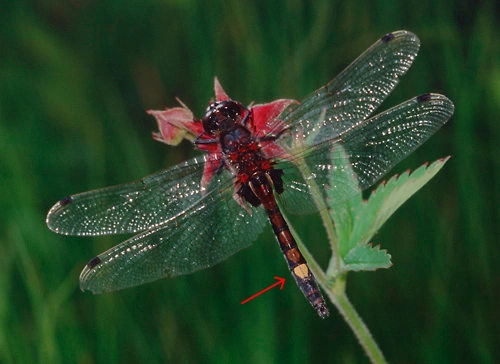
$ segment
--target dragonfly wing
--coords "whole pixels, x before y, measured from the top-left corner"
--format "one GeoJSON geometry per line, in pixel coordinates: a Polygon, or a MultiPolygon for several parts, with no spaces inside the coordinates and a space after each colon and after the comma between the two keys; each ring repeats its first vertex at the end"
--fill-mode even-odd
{"type": "Polygon", "coordinates": [[[371,186],[393,167],[407,156],[412,153],[447,122],[454,112],[454,105],[447,97],[437,94],[424,94],[405,102],[367,120],[362,127],[350,130],[342,136],[342,143],[347,152],[352,167],[356,175],[361,189],[365,189],[371,186]]]}
{"type": "Polygon", "coordinates": [[[286,188],[281,197],[284,207],[291,212],[310,213],[317,209],[310,195],[311,187],[324,199],[333,196],[334,201],[328,201],[330,206],[343,202],[372,185],[388,172],[394,166],[415,150],[446,123],[453,113],[454,105],[447,97],[437,94],[426,94],[411,99],[382,113],[367,119],[335,138],[304,149],[290,160],[277,163],[276,168],[282,168],[284,172],[283,178],[286,188]],[[311,183],[296,166],[303,162],[310,174],[311,183]]]}
{"type": "MultiPolygon", "coordinates": [[[[266,220],[264,209],[252,209],[251,215],[237,203],[233,197],[234,190],[232,183],[221,190],[212,188],[212,192],[178,215],[170,218],[162,223],[127,240],[92,259],[79,276],[82,290],[88,290],[97,293],[113,291],[142,284],[164,278],[188,274],[212,266],[226,259],[238,251],[249,246],[261,232],[266,220]]],[[[223,172],[224,177],[215,176],[212,184],[222,186],[222,181],[227,181],[229,172],[223,172]]]]}
{"type": "Polygon", "coordinates": [[[416,35],[407,31],[399,31],[386,35],[370,47],[333,80],[325,86],[312,93],[302,100],[298,106],[291,106],[291,112],[287,109],[282,115],[285,124],[289,124],[290,135],[282,137],[282,142],[285,148],[292,138],[303,134],[310,145],[331,139],[354,127],[370,116],[396,86],[400,78],[410,67],[418,52],[420,43],[416,35]]]}
{"type": "Polygon", "coordinates": [[[157,172],[138,181],[91,191],[71,196],[61,200],[52,207],[47,216],[47,224],[50,229],[58,233],[69,235],[101,235],[139,232],[161,223],[192,205],[196,201],[202,198],[201,182],[205,163],[210,163],[204,155],[161,171],[157,172]]]}
{"type": "Polygon", "coordinates": [[[300,158],[293,161],[280,161],[276,167],[282,169],[284,173],[282,177],[285,186],[285,190],[279,197],[280,202],[287,212],[301,215],[313,213],[319,210],[314,198],[314,193],[321,201],[326,201],[328,206],[332,206],[363,192],[357,181],[357,177],[352,168],[347,154],[341,143],[323,142],[313,150],[309,149],[300,158]],[[331,203],[328,195],[328,190],[334,190],[336,199],[331,203]]]}

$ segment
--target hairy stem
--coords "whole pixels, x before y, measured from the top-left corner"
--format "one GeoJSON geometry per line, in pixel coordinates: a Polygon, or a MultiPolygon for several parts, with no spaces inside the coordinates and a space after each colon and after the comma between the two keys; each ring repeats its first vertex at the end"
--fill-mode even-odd
{"type": "Polygon", "coordinates": [[[387,363],[381,351],[366,325],[358,314],[348,298],[345,291],[347,272],[342,271],[343,262],[340,255],[339,239],[338,239],[333,221],[328,213],[328,209],[326,204],[319,191],[318,187],[307,166],[304,160],[298,162],[298,167],[308,184],[309,190],[320,213],[320,215],[326,230],[332,251],[332,257],[329,265],[327,274],[323,271],[312,255],[307,249],[290,224],[288,224],[292,233],[296,239],[299,248],[308,262],[311,269],[321,287],[326,293],[332,302],[337,308],[357,338],[372,363],[387,363]]]}
{"type": "Polygon", "coordinates": [[[312,255],[307,249],[290,224],[289,225],[292,233],[296,239],[299,248],[309,264],[309,266],[315,276],[317,281],[330,300],[339,311],[351,329],[354,333],[365,352],[370,359],[372,363],[386,363],[384,356],[369,330],[361,318],[348,298],[345,291],[347,273],[345,272],[334,278],[328,277],[315,260],[312,255]]]}
{"type": "Polygon", "coordinates": [[[387,363],[379,347],[364,322],[361,318],[348,298],[345,291],[346,273],[341,275],[343,276],[337,278],[326,292],[330,299],[334,304],[342,315],[349,326],[356,336],[359,342],[372,363],[387,363]]]}
{"type": "Polygon", "coordinates": [[[311,194],[318,209],[329,240],[332,251],[332,259],[334,260],[335,272],[327,272],[332,274],[334,276],[340,272],[341,267],[340,248],[334,224],[328,213],[328,208],[319,191],[319,189],[306,164],[303,160],[298,166],[301,173],[305,178],[308,184],[308,187],[311,194]]]}

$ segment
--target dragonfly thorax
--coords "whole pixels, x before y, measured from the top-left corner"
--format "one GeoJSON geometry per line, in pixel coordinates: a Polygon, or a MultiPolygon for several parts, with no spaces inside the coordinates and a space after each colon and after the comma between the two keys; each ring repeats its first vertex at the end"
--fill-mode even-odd
{"type": "Polygon", "coordinates": [[[253,137],[251,133],[245,126],[241,125],[231,125],[229,128],[220,133],[220,141],[222,149],[225,154],[236,152],[245,154],[249,152],[253,154],[260,148],[253,137]]]}
{"type": "Polygon", "coordinates": [[[226,101],[217,101],[210,104],[202,120],[203,127],[206,133],[213,135],[229,129],[236,124],[242,122],[242,114],[246,109],[237,101],[228,100],[226,101]]]}

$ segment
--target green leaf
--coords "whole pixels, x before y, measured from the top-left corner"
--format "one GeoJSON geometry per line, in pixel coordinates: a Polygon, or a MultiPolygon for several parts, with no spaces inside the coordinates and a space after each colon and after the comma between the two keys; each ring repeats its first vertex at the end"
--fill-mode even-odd
{"type": "MultiPolygon", "coordinates": [[[[437,174],[450,157],[447,157],[434,162],[430,166],[426,164],[420,167],[412,173],[407,171],[400,176],[394,176],[387,183],[383,183],[372,193],[367,201],[362,199],[361,194],[339,205],[335,203],[330,212],[330,217],[334,221],[342,265],[339,270],[335,269],[333,258],[328,272],[359,270],[373,270],[381,268],[387,268],[391,266],[391,257],[385,250],[381,250],[379,246],[374,247],[369,243],[374,235],[396,210],[407,200],[437,174]]],[[[348,178],[342,182],[352,187],[356,182],[354,173],[347,173],[348,178]]],[[[343,150],[333,150],[333,155],[339,157],[343,150]]],[[[336,195],[332,192],[330,200],[335,201],[336,195]]],[[[344,158],[333,158],[341,163],[344,158]]],[[[338,176],[333,176],[332,181],[338,180],[338,176]]],[[[341,169],[345,170],[350,167],[344,165],[341,169]]]]}
{"type": "Polygon", "coordinates": [[[360,244],[351,249],[344,258],[345,270],[352,270],[356,271],[363,270],[374,270],[380,268],[387,268],[391,266],[391,257],[386,250],[380,250],[379,246],[374,247],[370,244],[360,244]]]}

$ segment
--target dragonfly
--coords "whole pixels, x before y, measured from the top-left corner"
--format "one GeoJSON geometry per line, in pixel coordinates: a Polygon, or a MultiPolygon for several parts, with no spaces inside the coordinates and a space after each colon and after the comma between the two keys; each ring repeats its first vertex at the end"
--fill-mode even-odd
{"type": "Polygon", "coordinates": [[[191,131],[193,144],[205,154],[133,182],[64,197],[49,210],[46,221],[49,228],[59,234],[90,236],[131,233],[136,235],[90,260],[80,275],[80,288],[97,293],[114,291],[169,277],[184,275],[211,267],[252,244],[269,220],[290,271],[298,286],[320,317],[327,318],[329,311],[316,280],[282,214],[282,210],[296,214],[312,213],[321,209],[318,198],[328,200],[328,209],[346,201],[373,185],[393,167],[416,149],[440,128],[453,115],[454,105],[446,96],[431,93],[423,94],[378,114],[373,113],[399,82],[400,77],[407,72],[418,53],[420,42],[416,35],[407,31],[396,31],[382,37],[355,60],[333,80],[300,101],[280,100],[270,104],[245,106],[227,96],[216,79],[216,100],[211,102],[202,119],[193,118],[187,108],[182,109],[188,120],[183,126],[191,131]]]}

